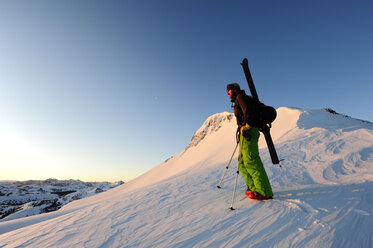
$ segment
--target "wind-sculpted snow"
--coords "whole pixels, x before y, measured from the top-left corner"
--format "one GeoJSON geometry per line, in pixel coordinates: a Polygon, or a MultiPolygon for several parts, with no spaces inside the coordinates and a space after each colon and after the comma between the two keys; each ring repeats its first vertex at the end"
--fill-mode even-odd
{"type": "Polygon", "coordinates": [[[271,132],[280,158],[284,159],[281,163],[283,168],[270,164],[270,158],[265,143],[261,140],[261,155],[274,190],[274,199],[267,201],[253,201],[244,196],[245,187],[242,177],[238,178],[238,190],[234,205],[235,211],[228,210],[231,202],[237,166],[237,153],[219,190],[217,186],[235,146],[235,137],[236,125],[234,118],[230,121],[224,121],[218,130],[207,134],[197,145],[193,146],[154,168],[143,175],[119,187],[92,197],[73,202],[52,213],[0,223],[0,247],[184,247],[368,247],[373,247],[373,199],[372,195],[373,183],[373,131],[369,123],[352,119],[345,122],[335,118],[336,123],[323,118],[334,118],[324,110],[307,111],[298,109],[280,108],[271,132]]]}
{"type": "Polygon", "coordinates": [[[315,110],[311,111],[304,111],[300,114],[297,126],[275,141],[280,158],[284,159],[283,163],[291,172],[273,179],[272,182],[279,185],[284,186],[291,181],[295,185],[300,185],[318,183],[323,183],[327,184],[336,182],[341,183],[373,181],[373,156],[372,152],[373,148],[373,124],[368,122],[364,122],[340,115],[331,114],[323,110],[315,110]]]}
{"type": "Polygon", "coordinates": [[[318,128],[322,128],[332,132],[338,130],[340,130],[344,132],[348,132],[364,128],[364,129],[373,130],[373,123],[366,121],[355,119],[345,115],[339,114],[335,112],[331,112],[327,110],[304,110],[301,115],[297,124],[299,128],[304,129],[318,128]]]}

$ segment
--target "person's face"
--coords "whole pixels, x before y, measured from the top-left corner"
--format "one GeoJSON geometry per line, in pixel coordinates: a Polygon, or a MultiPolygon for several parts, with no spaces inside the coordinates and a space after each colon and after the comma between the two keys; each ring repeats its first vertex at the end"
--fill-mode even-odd
{"type": "Polygon", "coordinates": [[[229,90],[227,90],[227,94],[229,95],[230,99],[232,99],[235,93],[235,91],[231,89],[229,90]]]}

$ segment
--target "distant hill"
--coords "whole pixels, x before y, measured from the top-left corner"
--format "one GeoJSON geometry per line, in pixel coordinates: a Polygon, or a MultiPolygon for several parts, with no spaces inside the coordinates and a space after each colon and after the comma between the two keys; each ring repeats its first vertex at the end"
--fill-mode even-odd
{"type": "Polygon", "coordinates": [[[72,201],[84,198],[103,192],[120,185],[124,182],[108,183],[110,182],[83,182],[79,180],[65,180],[49,179],[41,181],[37,180],[21,181],[0,181],[0,221],[4,221],[54,211],[59,209],[63,206],[72,201]]]}

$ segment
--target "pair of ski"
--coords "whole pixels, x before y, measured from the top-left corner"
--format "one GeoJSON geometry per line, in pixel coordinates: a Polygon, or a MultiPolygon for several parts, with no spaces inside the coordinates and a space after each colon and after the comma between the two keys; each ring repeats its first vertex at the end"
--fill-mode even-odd
{"type": "MultiPolygon", "coordinates": [[[[271,158],[273,164],[279,164],[279,160],[270,133],[270,126],[267,124],[262,124],[262,125],[259,129],[264,135],[271,158]]],[[[241,64],[245,74],[247,81],[251,94],[251,95],[255,100],[259,101],[259,99],[250,71],[248,64],[248,59],[244,58],[241,64]]]]}
{"type": "MultiPolygon", "coordinates": [[[[270,155],[273,164],[279,164],[279,160],[270,133],[270,125],[266,124],[262,124],[262,126],[258,128],[264,135],[270,155]]],[[[247,58],[244,58],[241,64],[252,96],[255,100],[259,101],[259,99],[251,74],[249,67],[247,58]]],[[[237,182],[239,172],[239,168],[237,168],[236,177],[233,195],[232,197],[232,201],[231,205],[229,209],[234,210],[233,205],[235,197],[237,182]]],[[[232,159],[236,151],[238,144],[237,142],[237,144],[232,155],[220,182],[218,186],[216,187],[221,188],[221,184],[230,165],[232,159]]]]}

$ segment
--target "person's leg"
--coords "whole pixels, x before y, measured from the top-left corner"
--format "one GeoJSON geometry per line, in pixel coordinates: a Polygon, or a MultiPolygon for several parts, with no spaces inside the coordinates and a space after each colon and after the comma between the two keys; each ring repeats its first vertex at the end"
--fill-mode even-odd
{"type": "Polygon", "coordinates": [[[240,135],[239,152],[238,161],[239,165],[239,169],[243,177],[245,183],[247,187],[247,190],[252,191],[254,190],[254,183],[249,172],[246,167],[244,161],[243,156],[243,152],[242,147],[246,147],[248,145],[244,144],[248,142],[247,141],[242,135],[240,135]]]}
{"type": "Polygon", "coordinates": [[[266,172],[262,162],[260,158],[259,153],[258,142],[260,134],[258,128],[251,128],[249,131],[250,136],[249,140],[245,139],[242,143],[242,156],[241,158],[244,170],[246,175],[244,177],[246,183],[246,179],[250,185],[250,189],[264,196],[271,197],[273,196],[273,192],[266,172]]]}

